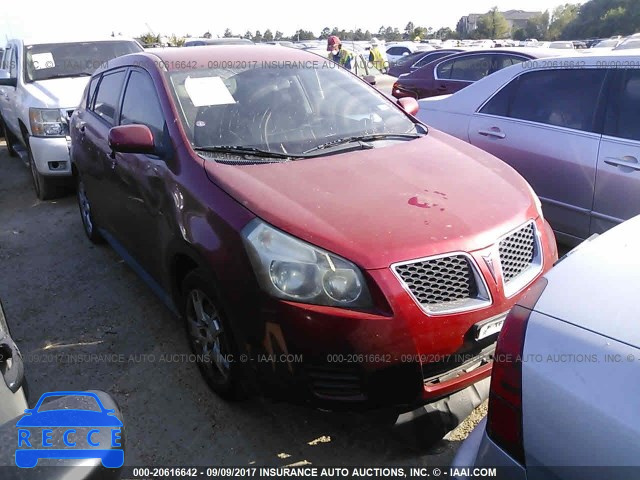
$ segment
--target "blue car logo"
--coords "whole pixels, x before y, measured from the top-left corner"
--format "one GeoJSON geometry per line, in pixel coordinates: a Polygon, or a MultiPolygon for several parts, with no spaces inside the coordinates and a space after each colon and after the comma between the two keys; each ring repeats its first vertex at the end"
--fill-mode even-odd
{"type": "Polygon", "coordinates": [[[17,422],[18,432],[18,447],[15,453],[16,466],[23,468],[34,468],[40,459],[100,459],[105,468],[121,468],[124,462],[124,453],[121,436],[123,424],[115,415],[115,410],[105,408],[97,395],[91,392],[51,392],[43,394],[34,408],[25,410],[25,415],[17,422]],[[45,398],[67,396],[88,397],[89,409],[48,409],[43,405],[45,398]],[[54,441],[60,447],[63,443],[66,448],[54,448],[54,441]]]}

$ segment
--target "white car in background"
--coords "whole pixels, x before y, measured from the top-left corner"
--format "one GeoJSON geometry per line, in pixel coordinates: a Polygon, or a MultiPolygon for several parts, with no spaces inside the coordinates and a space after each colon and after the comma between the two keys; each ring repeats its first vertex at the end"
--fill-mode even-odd
{"type": "Polygon", "coordinates": [[[453,469],[471,471],[475,467],[495,467],[499,478],[514,480],[564,480],[637,479],[640,465],[640,333],[637,310],[637,281],[640,268],[640,217],[636,217],[595,239],[584,243],[568,255],[534,285],[508,314],[498,339],[494,359],[487,416],[462,444],[453,462],[453,469]]]}
{"type": "Polygon", "coordinates": [[[418,51],[428,51],[437,49],[432,45],[413,42],[403,42],[399,43],[387,43],[385,51],[389,65],[393,65],[398,59],[402,57],[418,51]]]}

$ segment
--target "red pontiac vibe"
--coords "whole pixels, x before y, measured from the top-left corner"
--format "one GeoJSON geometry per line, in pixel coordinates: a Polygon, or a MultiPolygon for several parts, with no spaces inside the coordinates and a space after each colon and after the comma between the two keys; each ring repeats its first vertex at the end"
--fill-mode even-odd
{"type": "Polygon", "coordinates": [[[477,148],[421,124],[412,116],[418,109],[414,99],[404,99],[397,105],[349,72],[310,53],[287,48],[256,46],[216,46],[193,49],[174,48],[124,56],[113,61],[93,75],[81,104],[71,118],[72,156],[82,223],[91,242],[106,240],[183,319],[203,375],[216,393],[231,399],[253,392],[256,385],[288,399],[310,399],[328,408],[390,406],[407,411],[463,391],[490,376],[490,356],[505,314],[535,279],[550,268],[558,257],[553,234],[541,213],[539,201],[527,183],[509,166],[477,148]]]}

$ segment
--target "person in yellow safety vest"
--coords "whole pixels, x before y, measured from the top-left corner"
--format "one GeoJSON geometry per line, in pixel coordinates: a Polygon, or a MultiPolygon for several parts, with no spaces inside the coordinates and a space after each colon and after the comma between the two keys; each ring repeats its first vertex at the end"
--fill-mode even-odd
{"type": "Polygon", "coordinates": [[[387,63],[383,55],[378,48],[378,43],[374,40],[371,44],[370,52],[369,56],[369,60],[373,66],[381,72],[386,73],[387,69],[387,63]]]}
{"type": "Polygon", "coordinates": [[[340,39],[336,36],[333,35],[328,37],[327,48],[328,54],[328,58],[336,63],[349,70],[353,69],[352,68],[352,64],[353,56],[347,49],[343,48],[340,39]]]}

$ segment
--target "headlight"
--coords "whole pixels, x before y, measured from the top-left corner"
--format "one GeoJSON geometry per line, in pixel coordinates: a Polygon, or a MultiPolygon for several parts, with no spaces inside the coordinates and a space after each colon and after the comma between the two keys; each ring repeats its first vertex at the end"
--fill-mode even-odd
{"type": "Polygon", "coordinates": [[[66,119],[66,113],[64,110],[56,109],[49,109],[29,108],[29,115],[32,135],[37,136],[52,136],[56,137],[65,136],[68,134],[68,123],[66,119]]]}
{"type": "Polygon", "coordinates": [[[277,298],[306,303],[342,307],[371,307],[371,298],[362,274],[354,264],[331,253],[324,251],[274,228],[256,218],[243,229],[243,238],[253,267],[261,288],[277,298]]]}

